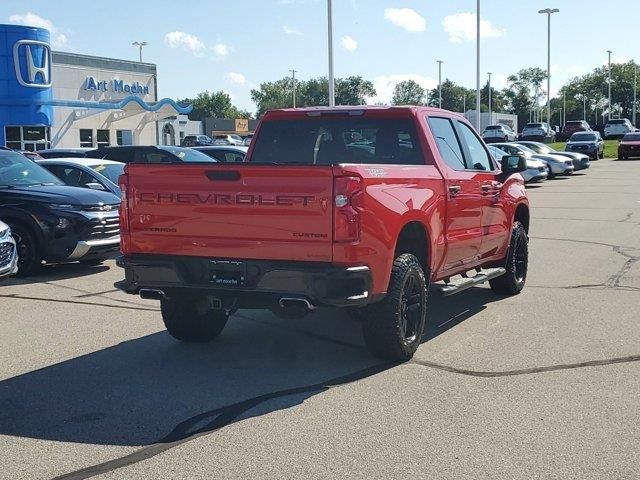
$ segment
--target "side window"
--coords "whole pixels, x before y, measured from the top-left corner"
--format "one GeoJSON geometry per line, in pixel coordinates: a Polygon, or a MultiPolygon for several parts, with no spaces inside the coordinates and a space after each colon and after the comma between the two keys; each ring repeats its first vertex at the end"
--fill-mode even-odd
{"type": "Polygon", "coordinates": [[[466,144],[469,156],[467,159],[467,163],[470,169],[485,171],[492,171],[494,168],[487,152],[482,142],[466,124],[458,121],[458,126],[461,132],[463,142],[466,144]]]}
{"type": "Polygon", "coordinates": [[[466,170],[464,159],[460,145],[452,124],[450,120],[446,118],[436,117],[428,117],[427,121],[433,135],[436,140],[438,150],[442,158],[449,167],[455,170],[466,170]]]}
{"type": "Polygon", "coordinates": [[[236,152],[225,152],[225,162],[227,163],[231,163],[242,162],[245,156],[241,154],[236,152]]]}

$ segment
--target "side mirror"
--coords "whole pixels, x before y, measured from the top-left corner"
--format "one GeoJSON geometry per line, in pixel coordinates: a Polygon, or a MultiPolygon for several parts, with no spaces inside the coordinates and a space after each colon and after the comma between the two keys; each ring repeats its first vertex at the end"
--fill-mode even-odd
{"type": "Polygon", "coordinates": [[[105,191],[106,189],[103,185],[97,182],[90,182],[92,183],[88,183],[84,186],[86,187],[94,190],[105,191]]]}
{"type": "Polygon", "coordinates": [[[501,161],[501,169],[503,174],[508,175],[521,172],[527,170],[526,158],[524,156],[516,155],[504,155],[501,161]]]}

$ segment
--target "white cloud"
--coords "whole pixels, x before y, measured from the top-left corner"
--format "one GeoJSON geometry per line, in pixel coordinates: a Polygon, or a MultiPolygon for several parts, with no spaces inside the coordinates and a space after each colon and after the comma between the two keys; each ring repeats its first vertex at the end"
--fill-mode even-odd
{"type": "Polygon", "coordinates": [[[344,49],[350,52],[354,52],[358,47],[358,42],[350,36],[346,35],[348,36],[343,36],[341,39],[341,44],[344,49]]]}
{"type": "Polygon", "coordinates": [[[580,76],[585,74],[589,72],[589,70],[587,67],[580,65],[571,65],[566,68],[566,73],[571,77],[580,76]]]}
{"type": "Polygon", "coordinates": [[[220,43],[213,45],[212,49],[215,55],[219,57],[227,57],[231,50],[230,46],[220,43]]]}
{"type": "Polygon", "coordinates": [[[627,57],[623,56],[615,56],[617,57],[612,57],[611,62],[613,64],[624,64],[629,62],[631,60],[627,57]]]}
{"type": "Polygon", "coordinates": [[[9,22],[13,24],[17,24],[43,28],[49,30],[51,37],[51,44],[53,48],[62,48],[66,46],[68,42],[66,35],[60,32],[51,21],[31,12],[28,12],[24,14],[14,14],[9,17],[9,22]]]}
{"type": "MultiPolygon", "coordinates": [[[[476,37],[476,15],[472,13],[456,13],[445,17],[442,22],[445,32],[449,34],[449,40],[454,43],[460,43],[464,41],[473,41],[476,37]]],[[[495,26],[490,22],[481,18],[480,21],[480,32],[481,38],[494,38],[504,35],[505,30],[495,26]]]]}
{"type": "Polygon", "coordinates": [[[302,33],[300,30],[293,28],[289,27],[285,25],[285,26],[282,27],[282,30],[285,34],[290,35],[302,35],[302,33]]]}
{"type": "Polygon", "coordinates": [[[375,77],[373,83],[377,93],[377,96],[371,100],[375,103],[390,103],[395,86],[399,83],[406,80],[413,80],[424,88],[428,90],[435,88],[438,84],[437,80],[433,78],[424,76],[417,74],[391,74],[375,77]]]}
{"type": "Polygon", "coordinates": [[[426,19],[414,10],[409,8],[387,8],[384,12],[384,18],[393,24],[410,32],[420,32],[426,30],[426,19]]]}
{"type": "Polygon", "coordinates": [[[243,74],[235,72],[229,72],[226,76],[228,80],[232,82],[240,85],[244,85],[248,82],[246,78],[243,74]]]}
{"type": "Polygon", "coordinates": [[[497,74],[492,75],[492,88],[499,90],[504,88],[507,86],[508,82],[508,75],[504,74],[497,73],[497,74]]]}
{"type": "Polygon", "coordinates": [[[185,32],[176,31],[170,32],[165,35],[165,43],[172,48],[180,48],[196,56],[203,56],[206,49],[205,44],[196,36],[185,32]]]}

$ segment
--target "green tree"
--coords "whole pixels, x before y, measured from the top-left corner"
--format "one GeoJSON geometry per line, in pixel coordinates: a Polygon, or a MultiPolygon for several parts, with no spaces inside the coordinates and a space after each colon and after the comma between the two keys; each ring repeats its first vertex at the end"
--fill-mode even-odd
{"type": "Polygon", "coordinates": [[[544,81],[547,77],[546,71],[537,67],[530,68],[522,69],[515,74],[510,75],[507,80],[509,86],[501,92],[505,103],[505,108],[507,112],[518,116],[518,124],[521,126],[529,122],[530,111],[541,108],[541,101],[544,97],[546,92],[542,87],[544,81]]]}
{"type": "MultiPolygon", "coordinates": [[[[293,82],[289,76],[274,82],[265,82],[261,83],[258,89],[251,89],[251,98],[257,107],[256,115],[259,119],[267,110],[278,108],[292,107],[293,82]]],[[[304,85],[301,85],[302,82],[296,82],[297,94],[304,90],[304,85]]]]}
{"type": "Polygon", "coordinates": [[[424,103],[426,95],[426,90],[413,80],[405,80],[395,85],[392,100],[392,105],[421,105],[424,103]]]}
{"type": "MultiPolygon", "coordinates": [[[[364,79],[360,76],[352,76],[342,79],[336,79],[335,84],[335,100],[337,105],[365,105],[367,98],[376,96],[376,91],[372,82],[364,79]]],[[[327,83],[327,90],[328,88],[328,81],[327,83]]]]}
{"type": "MultiPolygon", "coordinates": [[[[266,82],[261,84],[259,88],[251,90],[251,97],[257,107],[257,117],[262,116],[268,109],[291,107],[293,103],[293,84],[290,76],[273,82],[266,82]]],[[[353,76],[342,79],[335,79],[336,105],[365,105],[367,98],[375,96],[376,92],[371,81],[366,80],[359,76],[353,76]]],[[[327,77],[318,77],[303,81],[296,80],[296,107],[329,105],[328,82],[327,77]]]]}
{"type": "Polygon", "coordinates": [[[212,92],[206,91],[200,93],[193,99],[189,99],[179,100],[180,103],[188,103],[193,105],[193,109],[188,118],[194,120],[202,120],[207,117],[226,118],[251,118],[251,114],[246,111],[237,109],[232,103],[229,95],[223,91],[212,92]]]}
{"type": "MultiPolygon", "coordinates": [[[[596,107],[598,111],[598,123],[604,121],[609,112],[608,101],[608,69],[605,65],[594,69],[591,73],[572,79],[560,89],[559,94],[552,102],[558,109],[566,102],[566,120],[576,120],[583,119],[584,113],[584,107],[583,98],[586,99],[586,118],[591,123],[595,122],[596,107]]],[[[619,116],[631,119],[633,110],[634,70],[639,67],[635,62],[631,61],[623,64],[612,64],[611,75],[612,109],[612,116],[619,116]]]]}
{"type": "MultiPolygon", "coordinates": [[[[442,108],[445,109],[457,112],[463,112],[464,108],[468,109],[475,109],[475,99],[476,97],[475,90],[468,89],[446,78],[442,83],[442,108]]],[[[429,106],[438,107],[439,103],[439,91],[437,87],[429,91],[429,106]]]]}

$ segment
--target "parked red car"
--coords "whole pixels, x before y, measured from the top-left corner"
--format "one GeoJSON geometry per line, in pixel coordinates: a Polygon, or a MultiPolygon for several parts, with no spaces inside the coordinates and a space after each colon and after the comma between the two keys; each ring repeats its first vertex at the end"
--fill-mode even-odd
{"type": "Polygon", "coordinates": [[[627,133],[621,140],[618,146],[618,159],[628,159],[634,157],[640,157],[640,133],[627,133]]]}
{"type": "Polygon", "coordinates": [[[584,120],[572,120],[566,122],[564,126],[560,135],[561,139],[565,141],[570,138],[572,134],[577,132],[584,131],[592,131],[592,129],[588,122],[584,120]]]}
{"type": "Polygon", "coordinates": [[[261,120],[244,163],[191,164],[184,162],[157,164],[128,164],[119,183],[124,194],[121,209],[121,253],[118,265],[125,269],[125,279],[115,285],[128,293],[160,301],[163,319],[170,334],[181,341],[210,341],[220,334],[232,312],[242,308],[269,309],[284,317],[302,315],[321,307],[341,307],[361,319],[366,343],[374,355],[387,359],[408,360],[419,346],[426,323],[428,289],[433,283],[447,296],[488,281],[495,293],[517,295],[525,285],[528,257],[529,206],[522,177],[518,173],[527,169],[525,157],[507,155],[496,163],[472,126],[460,115],[444,110],[420,107],[357,107],[289,109],[270,111],[261,120]]]}

